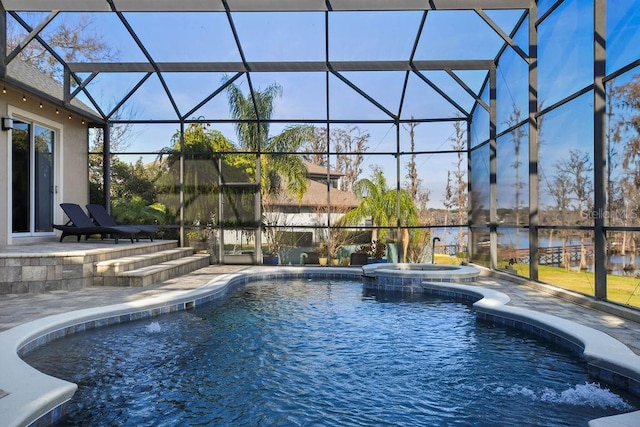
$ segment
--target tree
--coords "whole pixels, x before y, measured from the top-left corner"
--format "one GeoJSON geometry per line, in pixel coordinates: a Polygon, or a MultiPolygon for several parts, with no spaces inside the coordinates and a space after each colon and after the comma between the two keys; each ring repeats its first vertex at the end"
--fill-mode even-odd
{"type": "MultiPolygon", "coordinates": [[[[457,159],[454,164],[454,171],[447,171],[447,181],[443,203],[445,210],[444,226],[447,226],[449,212],[455,208],[457,213],[458,235],[456,248],[457,252],[464,252],[464,233],[462,224],[466,224],[467,208],[467,193],[466,170],[464,166],[464,159],[466,139],[466,130],[464,129],[461,120],[454,123],[454,135],[448,139],[453,143],[452,147],[457,153],[457,159]]],[[[446,239],[442,244],[446,247],[446,239]]]]}
{"type": "MultiPolygon", "coordinates": [[[[568,224],[568,219],[571,201],[570,196],[571,191],[570,186],[570,176],[568,171],[556,164],[555,169],[555,173],[551,181],[547,181],[548,190],[554,201],[555,205],[551,207],[551,211],[555,211],[556,217],[555,222],[550,218],[547,222],[555,223],[564,226],[568,224]]],[[[562,251],[561,258],[563,262],[568,269],[569,263],[566,259],[566,241],[568,236],[566,230],[560,230],[557,231],[561,239],[561,249],[562,251]]],[[[554,235],[554,229],[550,230],[549,239],[553,241],[554,235]]],[[[544,211],[549,211],[549,208],[544,211]]]]}
{"type": "MultiPolygon", "coordinates": [[[[399,225],[401,227],[414,226],[418,224],[418,215],[417,210],[409,193],[403,189],[398,190],[390,189],[387,185],[385,176],[381,168],[375,166],[370,179],[364,178],[357,181],[354,185],[354,192],[360,201],[359,206],[347,212],[339,221],[339,225],[353,225],[370,218],[373,227],[371,241],[384,242],[389,228],[399,225]],[[399,203],[399,216],[398,213],[398,201],[399,203]]],[[[403,228],[402,242],[407,245],[410,240],[408,228],[403,228]]],[[[407,249],[403,247],[403,254],[407,254],[407,249]]]]}
{"type": "Polygon", "coordinates": [[[362,165],[364,158],[363,154],[366,150],[370,134],[361,130],[358,126],[353,126],[344,128],[333,128],[327,138],[327,128],[316,128],[313,139],[307,142],[304,147],[305,159],[319,166],[327,166],[327,144],[329,144],[329,151],[335,154],[332,167],[343,175],[340,181],[339,189],[345,191],[353,191],[353,185],[359,178],[362,172],[362,165]]]}
{"type": "MultiPolygon", "coordinates": [[[[247,170],[251,165],[244,155],[227,156],[223,154],[236,152],[236,148],[221,132],[204,123],[192,123],[184,131],[182,139],[179,130],[172,136],[172,146],[163,149],[156,162],[159,170],[159,199],[177,215],[181,205],[184,206],[184,216],[186,221],[197,226],[201,226],[214,220],[221,221],[218,205],[220,195],[229,198],[225,189],[220,188],[220,174],[225,174],[222,181],[237,182],[248,182],[247,170]],[[184,198],[181,204],[179,190],[180,186],[180,159],[184,156],[184,198]]],[[[243,203],[234,202],[231,206],[237,218],[247,217],[242,211],[243,203]]],[[[245,210],[251,208],[244,203],[245,210]]]]}
{"type": "MultiPolygon", "coordinates": [[[[520,169],[522,162],[520,158],[522,142],[526,135],[523,126],[518,126],[510,131],[512,139],[511,139],[514,149],[514,156],[511,165],[515,173],[514,187],[515,197],[515,224],[520,225],[519,217],[520,201],[520,193],[524,187],[524,185],[520,177],[520,169]]],[[[514,126],[520,123],[522,114],[520,108],[514,104],[513,109],[507,121],[509,127],[514,126]]]]}
{"type": "MultiPolygon", "coordinates": [[[[89,29],[92,25],[92,18],[86,14],[80,14],[75,22],[68,18],[58,19],[53,32],[47,34],[46,41],[47,45],[58,53],[65,62],[112,62],[118,59],[119,52],[110,48],[100,35],[90,32],[89,29]]],[[[18,57],[36,67],[58,81],[62,81],[63,73],[62,65],[49,51],[45,46],[36,40],[32,41],[22,48],[18,57]]],[[[15,21],[7,20],[7,40],[8,50],[11,51],[20,45],[23,38],[21,29],[17,27],[15,21]]],[[[26,33],[32,29],[25,29],[26,33]]]]}
{"type": "MultiPolygon", "coordinates": [[[[520,174],[520,170],[522,163],[520,156],[522,142],[526,135],[523,126],[519,126],[510,131],[514,152],[514,156],[511,165],[515,173],[514,192],[515,199],[514,204],[514,221],[516,226],[515,235],[515,239],[516,245],[519,245],[521,198],[521,193],[524,188],[524,184],[521,180],[520,174]]],[[[509,126],[514,126],[520,123],[521,119],[521,109],[515,104],[507,122],[509,126]]]]}
{"type": "MultiPolygon", "coordinates": [[[[280,134],[273,136],[269,136],[270,120],[273,113],[275,98],[282,95],[282,89],[278,84],[273,84],[261,91],[256,89],[245,97],[238,86],[232,84],[227,87],[227,93],[231,115],[236,119],[235,127],[241,149],[256,155],[256,165],[260,171],[260,204],[262,213],[275,204],[269,198],[278,198],[283,192],[293,196],[300,202],[307,189],[307,176],[308,172],[302,157],[298,154],[305,143],[312,140],[314,136],[314,127],[309,125],[299,125],[289,126],[280,134]]],[[[278,224],[266,224],[269,226],[266,232],[267,242],[273,251],[277,245],[275,239],[277,235],[273,227],[278,224]]]]}
{"type": "Polygon", "coordinates": [[[619,86],[614,89],[612,95],[618,102],[618,107],[626,111],[628,115],[620,117],[620,120],[614,125],[617,129],[618,135],[613,141],[617,143],[624,143],[622,165],[625,170],[635,172],[636,174],[640,172],[640,114],[637,113],[640,111],[640,74],[634,76],[630,82],[619,86]],[[623,139],[623,133],[626,138],[623,139]]]}
{"type": "Polygon", "coordinates": [[[429,190],[423,187],[423,181],[419,176],[417,168],[415,148],[415,128],[420,123],[410,122],[408,126],[407,125],[410,139],[411,152],[411,156],[410,160],[407,164],[407,170],[405,188],[411,196],[414,203],[418,210],[420,219],[426,219],[428,202],[429,202],[430,194],[429,190]]]}
{"type": "Polygon", "coordinates": [[[313,138],[314,127],[309,125],[301,125],[289,126],[281,133],[272,137],[269,136],[270,121],[273,111],[273,103],[276,96],[280,96],[282,92],[281,86],[273,84],[262,91],[255,90],[245,98],[238,86],[232,84],[227,87],[231,115],[238,121],[235,125],[237,135],[242,149],[251,152],[262,153],[259,157],[261,162],[261,190],[263,196],[283,190],[301,200],[307,189],[307,170],[301,157],[297,155],[303,144],[313,138]]]}
{"type": "MultiPolygon", "coordinates": [[[[633,225],[640,213],[640,74],[635,74],[629,82],[615,86],[611,83],[609,102],[609,130],[608,136],[609,152],[609,182],[610,194],[609,204],[616,207],[616,214],[609,217],[611,221],[616,220],[624,226],[633,225]],[[618,163],[622,166],[618,176],[614,177],[611,172],[618,163]],[[614,165],[614,158],[618,159],[614,165]]],[[[628,246],[632,246],[631,265],[635,269],[635,245],[634,233],[622,232],[620,251],[623,256],[626,252],[628,246]]]]}
{"type": "MultiPolygon", "coordinates": [[[[105,200],[104,193],[103,159],[105,131],[99,128],[91,128],[89,134],[89,147],[88,162],[89,170],[90,202],[102,204],[105,200]]],[[[108,128],[111,153],[116,153],[125,151],[129,145],[129,141],[133,136],[133,125],[126,123],[122,124],[110,125],[108,128]]],[[[125,186],[129,184],[130,180],[126,177],[121,177],[117,175],[118,171],[123,172],[126,170],[125,163],[120,161],[117,154],[111,154],[110,159],[111,163],[112,177],[112,187],[110,193],[110,198],[115,202],[119,191],[113,189],[113,183],[119,181],[125,186]]],[[[144,168],[137,168],[143,174],[135,178],[139,180],[143,179],[145,175],[148,175],[144,168]]],[[[145,195],[134,193],[153,204],[153,200],[149,200],[145,195]]],[[[131,109],[128,109],[131,118],[136,115],[131,109]]],[[[119,117],[122,111],[115,114],[119,117]]]]}
{"type": "MultiPolygon", "coordinates": [[[[586,219],[591,218],[590,214],[592,210],[593,187],[592,183],[593,165],[588,154],[576,149],[569,151],[569,158],[560,160],[555,163],[556,176],[553,182],[556,185],[561,185],[558,181],[562,179],[567,181],[563,188],[567,191],[563,195],[557,194],[558,189],[550,189],[551,192],[556,194],[558,199],[563,201],[563,205],[567,203],[567,198],[571,198],[573,202],[571,208],[574,224],[579,224],[586,219]]],[[[581,248],[580,265],[580,269],[586,269],[585,237],[584,233],[580,233],[581,248]]]]}
{"type": "Polygon", "coordinates": [[[332,138],[336,154],[335,169],[343,174],[340,185],[340,189],[344,191],[353,191],[354,184],[359,178],[362,172],[363,154],[366,150],[370,134],[361,130],[358,126],[351,126],[347,128],[337,128],[332,130],[332,138]]]}
{"type": "Polygon", "coordinates": [[[112,180],[111,193],[113,198],[117,200],[126,200],[138,197],[145,203],[149,205],[155,202],[157,193],[152,176],[149,176],[150,169],[146,169],[141,159],[138,159],[134,165],[123,162],[116,158],[112,163],[112,180]]]}
{"type": "Polygon", "coordinates": [[[314,131],[314,135],[312,139],[306,143],[303,149],[305,160],[313,164],[326,167],[328,163],[327,154],[327,144],[330,143],[326,127],[316,127],[314,131]]]}
{"type": "Polygon", "coordinates": [[[608,124],[606,132],[607,154],[607,183],[608,217],[611,225],[619,225],[617,215],[613,214],[615,208],[620,207],[622,199],[619,195],[619,186],[616,186],[617,179],[614,178],[615,171],[620,167],[618,159],[619,153],[616,146],[621,142],[625,119],[623,115],[618,112],[618,101],[615,90],[615,79],[611,79],[607,84],[607,92],[611,93],[607,98],[607,122],[608,124]]]}

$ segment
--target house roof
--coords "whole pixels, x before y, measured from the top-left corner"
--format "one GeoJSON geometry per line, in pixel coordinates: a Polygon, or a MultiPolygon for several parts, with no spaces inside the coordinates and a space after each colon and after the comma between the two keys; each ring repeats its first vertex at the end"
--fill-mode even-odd
{"type": "MultiPolygon", "coordinates": [[[[295,197],[288,195],[284,195],[277,204],[281,206],[299,206],[312,207],[317,206],[319,210],[327,205],[327,184],[309,179],[307,191],[299,203],[295,197]]],[[[344,210],[354,208],[358,206],[359,202],[356,196],[352,193],[334,188],[330,188],[330,206],[338,210],[344,210]]]]}
{"type": "Polygon", "coordinates": [[[26,62],[16,58],[7,65],[7,81],[16,85],[43,99],[60,105],[64,108],[70,108],[75,112],[89,118],[99,120],[99,116],[96,111],[81,101],[75,98],[71,100],[70,106],[64,105],[63,87],[60,83],[34,66],[26,62]]]}
{"type": "MultiPolygon", "coordinates": [[[[327,173],[327,167],[319,165],[309,162],[304,162],[308,172],[308,176],[326,177],[327,173]]],[[[333,170],[329,170],[330,178],[338,178],[344,176],[344,174],[338,171],[333,170]]]]}

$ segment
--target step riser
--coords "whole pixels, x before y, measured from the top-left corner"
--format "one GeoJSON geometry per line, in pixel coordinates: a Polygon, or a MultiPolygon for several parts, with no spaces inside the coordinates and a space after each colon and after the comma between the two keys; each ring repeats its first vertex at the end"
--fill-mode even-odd
{"type": "Polygon", "coordinates": [[[196,254],[168,261],[164,263],[159,263],[146,266],[138,269],[125,271],[117,274],[98,276],[94,277],[94,286],[140,287],[164,281],[174,277],[186,274],[209,265],[210,258],[209,255],[198,255],[196,254]]]}
{"type": "Polygon", "coordinates": [[[179,259],[183,257],[192,255],[194,251],[190,248],[174,248],[174,249],[158,251],[153,253],[142,254],[135,256],[131,256],[99,262],[94,265],[94,276],[114,276],[129,271],[173,260],[179,259]]]}
{"type": "Polygon", "coordinates": [[[146,276],[140,277],[131,277],[121,276],[120,279],[126,279],[127,284],[122,286],[141,287],[165,281],[175,277],[185,275],[191,272],[209,266],[209,255],[208,257],[197,260],[185,265],[181,265],[146,276]]]}
{"type": "Polygon", "coordinates": [[[138,256],[172,249],[176,248],[177,245],[175,241],[155,241],[151,244],[147,244],[143,245],[137,244],[132,245],[127,242],[122,242],[115,247],[114,245],[109,252],[98,254],[94,256],[94,262],[102,262],[127,257],[138,256]]]}

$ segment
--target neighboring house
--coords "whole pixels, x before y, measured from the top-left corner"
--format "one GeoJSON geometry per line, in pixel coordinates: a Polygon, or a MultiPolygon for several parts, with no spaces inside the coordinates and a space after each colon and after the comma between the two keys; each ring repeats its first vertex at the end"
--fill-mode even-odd
{"type": "Polygon", "coordinates": [[[306,163],[308,174],[308,188],[300,202],[293,196],[283,193],[277,196],[272,196],[263,203],[265,222],[269,225],[285,226],[290,231],[294,231],[312,233],[312,239],[316,244],[321,236],[316,236],[316,230],[309,230],[308,226],[324,227],[328,225],[328,215],[330,215],[331,225],[335,223],[345,212],[358,206],[359,202],[356,196],[351,192],[343,191],[338,189],[339,180],[343,177],[342,173],[332,170],[327,171],[326,166],[320,166],[310,163],[306,163]],[[328,201],[331,208],[329,213],[327,207],[328,201]],[[327,187],[327,177],[330,183],[327,187]]]}
{"type": "MultiPolygon", "coordinates": [[[[357,207],[359,203],[356,196],[351,192],[343,191],[338,189],[340,179],[344,176],[341,172],[330,170],[327,175],[327,167],[305,162],[308,172],[308,188],[300,203],[294,197],[286,194],[279,198],[274,206],[280,208],[281,211],[293,214],[324,214],[327,210],[326,208],[328,200],[331,207],[331,212],[337,214],[341,214],[350,209],[357,207]],[[329,189],[327,186],[327,177],[329,178],[329,189]]],[[[314,224],[314,221],[306,221],[301,224],[314,224]]],[[[326,226],[326,220],[321,224],[326,226]]]]}
{"type": "Polygon", "coordinates": [[[75,99],[68,103],[64,102],[63,89],[59,82],[19,59],[15,59],[6,66],[6,75],[0,75],[0,114],[3,126],[0,132],[0,220],[0,246],[32,243],[44,238],[50,239],[56,236],[52,223],[62,223],[66,220],[58,204],[64,202],[72,202],[84,205],[89,201],[88,168],[88,133],[89,123],[102,123],[97,114],[81,102],[75,99]]]}

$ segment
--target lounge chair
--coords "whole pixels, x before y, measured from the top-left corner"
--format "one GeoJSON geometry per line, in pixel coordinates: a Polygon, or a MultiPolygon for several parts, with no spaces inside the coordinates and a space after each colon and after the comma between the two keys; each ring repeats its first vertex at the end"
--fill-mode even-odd
{"type": "Polygon", "coordinates": [[[77,236],[78,242],[84,234],[86,240],[90,235],[99,234],[103,237],[108,234],[112,235],[117,245],[120,236],[127,236],[133,244],[135,239],[140,231],[132,227],[120,226],[113,227],[96,225],[91,219],[83,210],[79,205],[71,203],[60,203],[61,207],[69,219],[69,222],[64,225],[57,225],[53,224],[54,228],[62,231],[60,242],[66,237],[70,235],[77,236]]]}
{"type": "Polygon", "coordinates": [[[154,234],[157,232],[157,227],[150,225],[121,225],[116,223],[116,222],[103,205],[97,204],[88,204],[86,206],[90,216],[96,224],[100,226],[113,227],[125,226],[137,229],[140,237],[145,236],[149,238],[152,242],[154,234]]]}

